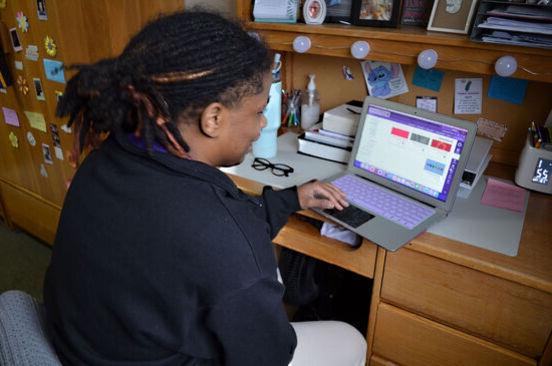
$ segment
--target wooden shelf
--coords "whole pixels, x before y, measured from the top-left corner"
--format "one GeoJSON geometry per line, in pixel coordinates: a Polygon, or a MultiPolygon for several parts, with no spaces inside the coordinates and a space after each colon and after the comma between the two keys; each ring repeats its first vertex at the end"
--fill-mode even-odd
{"type": "Polygon", "coordinates": [[[292,52],[292,42],[296,36],[305,35],[311,39],[312,45],[309,54],[351,58],[350,47],[355,40],[364,40],[370,43],[371,51],[366,59],[407,64],[415,64],[419,53],[425,49],[432,48],[436,50],[439,56],[436,68],[491,75],[495,74],[494,63],[500,56],[511,55],[517,59],[519,67],[513,77],[552,83],[552,50],[516,46],[498,45],[471,41],[469,36],[426,31],[423,27],[403,26],[399,28],[381,28],[334,24],[310,25],[302,24],[258,23],[251,20],[251,3],[246,0],[238,0],[237,5],[238,16],[244,21],[247,29],[259,33],[272,49],[284,52],[292,52]]]}

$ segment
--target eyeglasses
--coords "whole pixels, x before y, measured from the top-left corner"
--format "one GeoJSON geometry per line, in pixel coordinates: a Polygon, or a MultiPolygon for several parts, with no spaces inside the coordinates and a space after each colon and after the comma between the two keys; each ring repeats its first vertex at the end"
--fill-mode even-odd
{"type": "Polygon", "coordinates": [[[270,168],[273,175],[278,176],[283,176],[287,177],[295,171],[291,166],[284,164],[277,163],[273,165],[269,160],[262,158],[255,158],[252,164],[252,166],[255,170],[262,171],[270,168]]]}

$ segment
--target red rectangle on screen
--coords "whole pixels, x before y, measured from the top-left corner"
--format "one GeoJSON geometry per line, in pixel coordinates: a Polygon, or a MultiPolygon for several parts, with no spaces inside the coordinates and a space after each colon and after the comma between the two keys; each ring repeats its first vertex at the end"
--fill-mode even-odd
{"type": "Polygon", "coordinates": [[[396,128],[393,127],[391,133],[394,135],[404,138],[408,138],[410,132],[396,128]]]}
{"type": "Polygon", "coordinates": [[[450,152],[452,145],[438,140],[432,140],[431,145],[431,146],[445,151],[450,152]]]}

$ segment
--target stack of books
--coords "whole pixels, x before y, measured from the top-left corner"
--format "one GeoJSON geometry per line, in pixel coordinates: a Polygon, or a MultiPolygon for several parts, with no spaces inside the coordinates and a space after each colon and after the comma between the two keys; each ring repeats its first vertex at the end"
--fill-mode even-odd
{"type": "Polygon", "coordinates": [[[336,162],[348,164],[353,145],[362,105],[362,102],[356,101],[351,101],[329,110],[324,113],[322,123],[318,123],[310,129],[306,131],[298,137],[298,153],[336,162]]]}

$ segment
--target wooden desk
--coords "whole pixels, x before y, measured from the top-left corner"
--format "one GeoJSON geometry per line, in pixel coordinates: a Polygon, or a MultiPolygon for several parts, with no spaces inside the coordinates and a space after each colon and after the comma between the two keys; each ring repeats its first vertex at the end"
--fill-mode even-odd
{"type": "MultiPolygon", "coordinates": [[[[359,249],[353,250],[337,241],[321,237],[316,230],[295,217],[291,217],[286,226],[274,240],[276,244],[293,249],[374,279],[367,335],[369,361],[371,365],[543,365],[552,365],[552,234],[552,196],[531,193],[518,256],[510,257],[488,251],[425,232],[396,253],[388,252],[365,240],[359,249]]],[[[239,177],[231,176],[241,189],[249,193],[259,194],[262,185],[239,177]]],[[[513,178],[513,168],[493,163],[487,173],[498,177],[513,178]]],[[[300,214],[323,220],[320,215],[302,210],[300,214]]]]}

